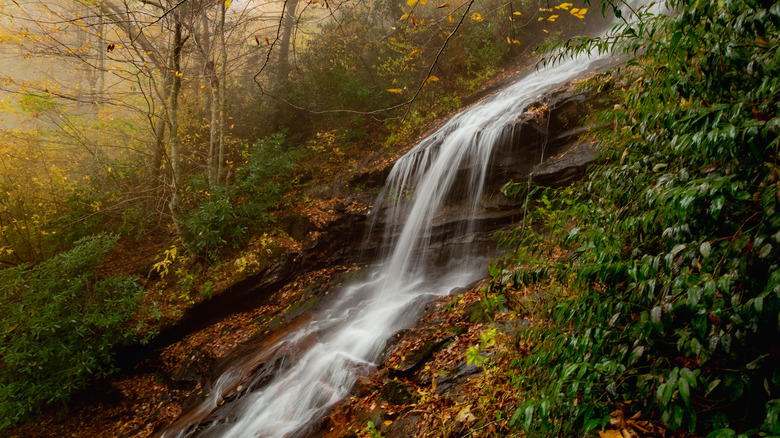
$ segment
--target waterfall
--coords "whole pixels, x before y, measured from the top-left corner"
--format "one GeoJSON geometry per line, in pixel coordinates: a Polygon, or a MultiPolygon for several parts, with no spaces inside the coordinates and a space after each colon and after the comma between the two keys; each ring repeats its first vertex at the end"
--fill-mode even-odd
{"type": "MultiPolygon", "coordinates": [[[[587,58],[575,58],[531,73],[507,88],[452,117],[448,123],[423,140],[397,161],[376,204],[374,214],[383,216],[386,252],[363,280],[344,285],[334,298],[309,321],[276,342],[273,347],[245,361],[278,361],[274,376],[264,377],[268,382],[231,403],[228,413],[195,431],[169,431],[163,436],[266,437],[293,437],[305,433],[306,427],[318,421],[336,403],[348,395],[357,378],[371,368],[390,336],[398,330],[413,325],[428,297],[447,294],[486,275],[486,260],[470,251],[470,237],[475,227],[473,221],[465,221],[452,233],[456,238],[449,247],[453,254],[452,263],[434,268],[429,256],[433,245],[442,245],[433,236],[434,227],[441,221],[440,211],[458,201],[461,210],[477,216],[489,162],[496,144],[512,140],[510,128],[526,107],[548,91],[586,72],[594,61],[587,58]],[[305,346],[295,359],[285,354],[297,343],[305,346]]],[[[227,371],[217,382],[201,410],[215,409],[216,399],[224,389],[246,384],[242,372],[227,371]]]]}

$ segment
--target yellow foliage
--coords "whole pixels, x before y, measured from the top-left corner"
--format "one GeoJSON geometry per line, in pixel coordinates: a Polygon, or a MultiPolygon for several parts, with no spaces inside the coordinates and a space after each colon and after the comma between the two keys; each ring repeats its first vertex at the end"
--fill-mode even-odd
{"type": "Polygon", "coordinates": [[[476,12],[473,15],[472,13],[471,19],[475,21],[480,22],[484,20],[483,16],[480,13],[476,12]]]}

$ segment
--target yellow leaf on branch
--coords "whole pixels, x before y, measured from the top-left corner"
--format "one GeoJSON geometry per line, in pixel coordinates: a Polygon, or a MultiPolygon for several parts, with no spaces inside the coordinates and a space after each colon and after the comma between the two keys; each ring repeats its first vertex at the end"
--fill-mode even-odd
{"type": "Polygon", "coordinates": [[[403,89],[397,88],[393,89],[388,89],[385,91],[389,92],[399,94],[403,92],[403,89]]]}
{"type": "Polygon", "coordinates": [[[480,13],[476,12],[471,16],[472,21],[473,20],[479,22],[483,21],[484,19],[480,13]]]}

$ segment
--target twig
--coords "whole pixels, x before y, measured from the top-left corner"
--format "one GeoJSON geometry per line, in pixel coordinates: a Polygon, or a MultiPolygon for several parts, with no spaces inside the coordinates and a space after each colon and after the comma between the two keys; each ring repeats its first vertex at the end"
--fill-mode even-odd
{"type": "Polygon", "coordinates": [[[719,261],[713,270],[713,276],[716,274],[721,264],[724,260],[729,250],[738,236],[739,236],[744,226],[752,219],[760,213],[755,211],[751,216],[746,219],[740,226],[736,233],[732,237],[730,242],[719,261]]]}

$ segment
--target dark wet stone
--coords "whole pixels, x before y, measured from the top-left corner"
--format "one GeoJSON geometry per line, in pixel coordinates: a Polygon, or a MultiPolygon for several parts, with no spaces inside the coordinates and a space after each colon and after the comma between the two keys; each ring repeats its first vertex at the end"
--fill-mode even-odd
{"type": "Polygon", "coordinates": [[[592,143],[581,143],[573,146],[561,155],[550,158],[543,163],[534,167],[531,173],[532,180],[538,184],[553,187],[561,187],[569,185],[573,182],[584,178],[588,166],[595,163],[598,152],[596,145],[592,143]]]}
{"type": "Polygon", "coordinates": [[[380,392],[382,399],[393,405],[406,405],[416,403],[418,399],[413,388],[408,384],[398,380],[391,380],[383,386],[380,392]]]}
{"type": "Polygon", "coordinates": [[[189,386],[193,386],[198,383],[202,383],[210,373],[214,362],[210,356],[204,355],[201,351],[197,349],[191,352],[187,362],[171,376],[171,380],[178,385],[189,386]]]}
{"type": "Polygon", "coordinates": [[[436,394],[443,394],[451,391],[452,389],[461,385],[467,380],[481,373],[481,369],[473,364],[469,364],[465,361],[462,361],[447,373],[436,378],[436,394]]]}

